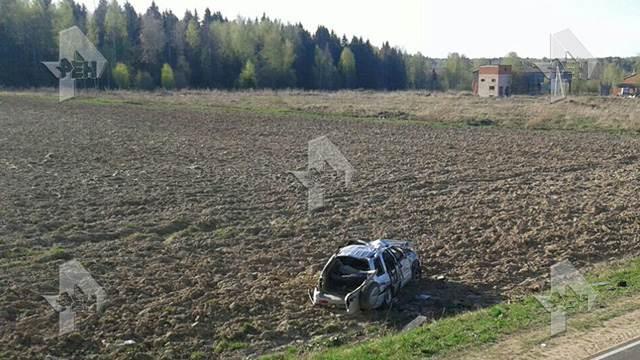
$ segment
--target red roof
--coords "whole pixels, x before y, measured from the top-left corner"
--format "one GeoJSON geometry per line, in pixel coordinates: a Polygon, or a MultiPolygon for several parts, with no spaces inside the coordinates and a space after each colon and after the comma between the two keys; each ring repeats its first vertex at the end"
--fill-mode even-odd
{"type": "Polygon", "coordinates": [[[512,74],[512,66],[510,65],[486,65],[484,66],[480,66],[479,69],[479,74],[486,75],[501,75],[512,74]]]}
{"type": "Polygon", "coordinates": [[[640,84],[640,74],[635,74],[625,77],[621,84],[625,84],[636,85],[640,84]]]}

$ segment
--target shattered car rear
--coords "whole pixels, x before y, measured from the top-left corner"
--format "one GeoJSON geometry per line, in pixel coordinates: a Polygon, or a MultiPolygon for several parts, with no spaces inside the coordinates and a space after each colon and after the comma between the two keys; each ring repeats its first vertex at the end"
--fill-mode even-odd
{"type": "Polygon", "coordinates": [[[360,242],[346,246],[333,255],[323,269],[312,297],[314,305],[333,306],[346,309],[347,313],[354,313],[360,310],[372,310],[391,303],[393,298],[401,287],[405,286],[409,281],[420,276],[420,266],[416,255],[409,242],[392,240],[377,240],[369,243],[360,242]]]}

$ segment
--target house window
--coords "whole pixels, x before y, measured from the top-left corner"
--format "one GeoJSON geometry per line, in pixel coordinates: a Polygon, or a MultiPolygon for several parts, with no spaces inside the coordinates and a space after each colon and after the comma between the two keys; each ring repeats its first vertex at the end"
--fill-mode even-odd
{"type": "Polygon", "coordinates": [[[495,90],[495,86],[489,86],[489,90],[494,91],[495,90]]]}
{"type": "Polygon", "coordinates": [[[485,82],[485,79],[483,78],[482,77],[481,82],[485,82]]]}
{"type": "Polygon", "coordinates": [[[492,79],[491,81],[495,83],[496,81],[496,79],[492,79]]]}

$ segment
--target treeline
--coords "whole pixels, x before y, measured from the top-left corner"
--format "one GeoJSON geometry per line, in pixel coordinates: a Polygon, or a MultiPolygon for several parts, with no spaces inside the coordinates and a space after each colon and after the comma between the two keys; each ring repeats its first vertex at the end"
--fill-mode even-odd
{"type": "Polygon", "coordinates": [[[58,54],[58,32],[75,25],[81,29],[108,60],[109,64],[100,81],[100,87],[150,89],[162,86],[166,88],[283,88],[328,89],[353,88],[394,90],[399,89],[443,89],[448,87],[447,77],[434,71],[433,61],[420,54],[411,55],[386,43],[379,48],[359,37],[341,37],[321,26],[312,34],[300,24],[286,24],[265,17],[253,20],[240,18],[230,21],[219,12],[213,12],[207,9],[201,17],[195,12],[187,11],[181,19],[169,11],[161,11],[154,3],[141,15],[127,2],[122,6],[115,0],[100,0],[92,15],[84,6],[69,0],[54,3],[50,0],[1,0],[0,8],[0,85],[15,87],[54,86],[57,82],[40,62],[57,60],[58,54]]]}
{"type": "MultiPolygon", "coordinates": [[[[123,6],[116,0],[100,0],[93,14],[73,0],[64,0],[54,3],[50,0],[0,0],[0,86],[16,87],[57,86],[57,81],[41,63],[58,59],[58,32],[75,25],[79,27],[110,62],[96,86],[107,88],[128,88],[151,89],[159,87],[172,88],[273,88],[332,89],[353,88],[388,90],[411,89],[448,90],[471,90],[474,68],[489,63],[513,64],[515,90],[530,59],[521,59],[514,52],[500,59],[471,59],[454,52],[444,60],[431,59],[419,54],[409,54],[387,43],[378,48],[360,37],[346,39],[320,25],[313,34],[298,24],[285,24],[267,17],[252,20],[240,18],[230,21],[220,13],[206,9],[202,16],[188,10],[180,19],[170,11],[161,11],[154,3],[141,15],[126,1],[123,6]]],[[[600,74],[593,80],[574,80],[573,91],[578,92],[597,92],[601,82],[607,84],[619,82],[624,75],[640,69],[640,59],[605,58],[600,74]]]]}

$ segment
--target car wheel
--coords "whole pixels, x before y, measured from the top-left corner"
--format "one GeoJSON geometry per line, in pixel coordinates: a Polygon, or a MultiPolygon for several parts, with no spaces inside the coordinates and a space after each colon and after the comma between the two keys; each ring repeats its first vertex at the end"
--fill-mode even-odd
{"type": "Polygon", "coordinates": [[[416,260],[412,265],[412,280],[417,281],[419,281],[421,277],[421,267],[419,261],[416,260]]]}

